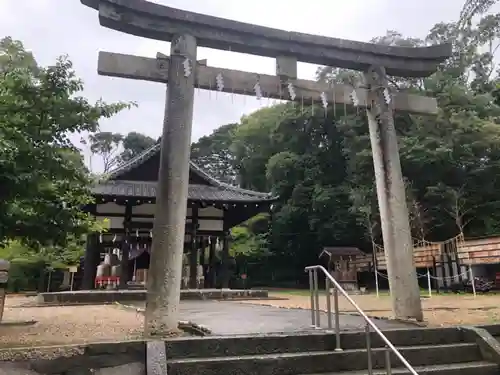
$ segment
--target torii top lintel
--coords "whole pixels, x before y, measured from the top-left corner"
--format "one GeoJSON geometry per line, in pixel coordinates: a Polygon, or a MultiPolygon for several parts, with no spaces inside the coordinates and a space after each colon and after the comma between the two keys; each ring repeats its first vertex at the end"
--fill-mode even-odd
{"type": "Polygon", "coordinates": [[[451,54],[451,45],[445,44],[419,48],[387,46],[275,29],[186,11],[165,6],[142,0],[80,0],[83,4],[98,10],[101,25],[119,31],[143,37],[166,41],[170,41],[175,34],[181,32],[190,34],[196,38],[199,46],[269,57],[292,56],[303,62],[365,71],[371,66],[384,66],[388,75],[408,77],[425,77],[436,71],[438,64],[447,59],[451,54]]]}

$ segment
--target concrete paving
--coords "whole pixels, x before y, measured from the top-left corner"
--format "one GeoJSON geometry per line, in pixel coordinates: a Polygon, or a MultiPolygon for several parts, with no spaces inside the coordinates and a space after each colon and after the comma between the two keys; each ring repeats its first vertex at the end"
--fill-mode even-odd
{"type": "MultiPolygon", "coordinates": [[[[256,305],[227,301],[182,301],[180,314],[182,320],[186,320],[203,325],[212,330],[213,334],[223,335],[263,333],[273,333],[282,332],[287,333],[312,330],[311,326],[311,310],[287,309],[261,305],[256,305]]],[[[341,329],[346,331],[361,330],[366,326],[363,317],[345,314],[340,314],[340,321],[341,329]]],[[[377,326],[382,329],[409,328],[415,328],[415,326],[407,323],[385,320],[373,319],[377,326]]],[[[322,327],[327,328],[327,315],[322,312],[320,321],[322,327]]]]}

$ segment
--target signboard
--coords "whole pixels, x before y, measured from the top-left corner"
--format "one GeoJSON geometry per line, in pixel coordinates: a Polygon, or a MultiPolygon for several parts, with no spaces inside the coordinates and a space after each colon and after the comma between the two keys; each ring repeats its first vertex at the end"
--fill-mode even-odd
{"type": "Polygon", "coordinates": [[[76,266],[71,266],[73,267],[69,267],[69,272],[72,273],[77,273],[78,271],[78,267],[76,266]]]}

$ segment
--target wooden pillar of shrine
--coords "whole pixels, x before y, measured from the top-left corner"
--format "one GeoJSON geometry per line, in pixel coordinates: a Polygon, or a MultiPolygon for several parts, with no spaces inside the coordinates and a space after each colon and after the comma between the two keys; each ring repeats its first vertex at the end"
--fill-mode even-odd
{"type": "Polygon", "coordinates": [[[122,240],[121,251],[120,272],[120,276],[119,289],[126,289],[130,280],[129,269],[129,261],[130,239],[130,225],[132,218],[132,206],[128,201],[125,210],[125,215],[123,224],[124,228],[124,236],[122,240]]]}
{"type": "Polygon", "coordinates": [[[208,274],[208,278],[207,276],[208,281],[207,284],[208,288],[216,288],[216,275],[217,277],[216,270],[216,240],[212,238],[210,238],[209,245],[209,257],[208,274]]]}
{"type": "Polygon", "coordinates": [[[193,204],[192,213],[192,226],[190,243],[189,262],[189,270],[190,268],[189,277],[189,289],[197,289],[198,285],[197,284],[197,275],[198,253],[197,235],[198,223],[198,206],[193,204]]]}
{"type": "Polygon", "coordinates": [[[199,265],[201,266],[202,270],[203,283],[200,283],[199,288],[205,288],[206,280],[206,263],[205,259],[206,241],[204,237],[199,237],[199,242],[198,240],[199,248],[199,265]]]}
{"type": "Polygon", "coordinates": [[[224,288],[229,288],[230,275],[229,270],[229,232],[225,230],[223,240],[223,246],[221,256],[221,262],[222,260],[221,269],[221,287],[224,288]]]}
{"type": "Polygon", "coordinates": [[[82,286],[82,290],[89,290],[94,289],[94,284],[97,271],[97,267],[99,264],[100,258],[98,240],[98,233],[92,233],[87,236],[86,246],[84,258],[82,286]]]}

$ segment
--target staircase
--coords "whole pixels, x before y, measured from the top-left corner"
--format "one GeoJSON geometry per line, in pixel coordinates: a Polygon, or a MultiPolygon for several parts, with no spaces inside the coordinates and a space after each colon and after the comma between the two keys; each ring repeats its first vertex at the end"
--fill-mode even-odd
{"type": "MultiPolygon", "coordinates": [[[[335,351],[336,339],[335,334],[321,333],[309,333],[286,335],[275,335],[174,339],[166,342],[168,375],[190,375],[194,374],[213,375],[287,375],[325,374],[360,375],[368,374],[368,359],[364,331],[341,334],[343,351],[335,351]]],[[[474,338],[459,329],[454,328],[434,329],[417,328],[409,330],[393,330],[384,332],[387,338],[391,341],[419,375],[500,375],[499,367],[494,363],[483,360],[480,349],[474,338]]],[[[385,358],[386,354],[385,343],[373,332],[371,336],[373,374],[411,374],[391,352],[391,372],[387,372],[385,358]]]]}
{"type": "Polygon", "coordinates": [[[234,336],[167,340],[166,345],[167,369],[168,375],[302,375],[313,374],[372,375],[376,374],[447,375],[500,375],[500,346],[494,337],[500,333],[492,330],[450,328],[434,329],[419,328],[391,330],[382,332],[329,273],[321,266],[306,267],[309,276],[311,295],[311,327],[321,328],[318,283],[320,274],[325,276],[325,284],[328,330],[331,334],[320,330],[302,333],[249,336],[234,336]],[[340,332],[338,303],[339,294],[347,299],[366,323],[365,332],[340,332]],[[333,311],[331,300],[333,290],[333,311]]]}

